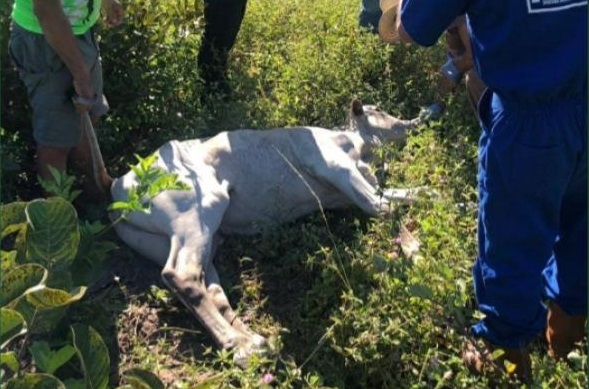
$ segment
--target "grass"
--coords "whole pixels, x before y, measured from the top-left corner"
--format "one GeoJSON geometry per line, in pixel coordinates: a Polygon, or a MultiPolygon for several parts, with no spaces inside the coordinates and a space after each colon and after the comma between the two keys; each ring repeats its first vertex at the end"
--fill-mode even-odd
{"type": "MultiPolygon", "coordinates": [[[[73,313],[83,320],[90,318],[106,339],[111,353],[112,383],[118,383],[121,371],[138,367],[153,371],[169,388],[488,388],[487,379],[472,377],[462,365],[459,354],[468,326],[476,320],[470,269],[476,254],[476,146],[479,129],[462,89],[449,100],[448,111],[440,121],[419,129],[403,147],[384,147],[377,151],[374,167],[385,186],[429,185],[440,194],[436,201],[425,199],[410,207],[400,207],[391,218],[371,219],[354,210],[316,214],[254,237],[229,237],[218,254],[217,267],[232,304],[255,331],[270,338],[278,357],[253,361],[249,369],[241,370],[232,365],[230,353],[218,350],[202,327],[162,285],[157,268],[122,245],[114,258],[109,278],[73,313]],[[405,257],[396,239],[402,227],[408,228],[422,242],[417,261],[405,257]]],[[[434,100],[436,70],[444,58],[443,46],[427,49],[400,45],[393,47],[382,44],[376,36],[357,29],[359,1],[297,0],[286,2],[251,0],[229,66],[234,95],[228,103],[211,99],[206,107],[199,100],[201,89],[196,73],[196,55],[200,39],[200,24],[160,2],[160,20],[173,17],[179,29],[158,30],[158,20],[145,21],[139,15],[143,2],[130,0],[128,25],[118,31],[104,32],[102,42],[106,87],[113,111],[99,128],[102,148],[113,175],[124,172],[136,153],[145,156],[167,140],[197,137],[237,128],[261,128],[302,124],[331,128],[344,122],[351,98],[358,97],[400,117],[409,118],[434,100]]],[[[535,388],[581,388],[587,386],[586,353],[582,344],[576,349],[579,358],[570,363],[557,363],[546,356],[545,345],[539,340],[534,346],[535,388]]],[[[26,161],[30,156],[17,154],[24,137],[15,135],[27,124],[6,126],[19,120],[3,111],[3,160],[26,161]]],[[[7,172],[3,178],[3,201],[27,196],[21,185],[35,179],[7,172]]],[[[505,379],[499,386],[513,386],[505,379]]]]}

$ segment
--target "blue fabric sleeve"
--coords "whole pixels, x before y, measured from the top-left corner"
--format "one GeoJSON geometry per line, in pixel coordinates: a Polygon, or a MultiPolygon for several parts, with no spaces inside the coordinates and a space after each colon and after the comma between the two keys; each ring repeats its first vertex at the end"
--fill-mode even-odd
{"type": "Polygon", "coordinates": [[[404,0],[402,6],[400,14],[401,22],[405,30],[416,43],[423,46],[431,46],[435,44],[440,36],[455,19],[457,17],[465,13],[469,4],[469,0],[404,0]]]}

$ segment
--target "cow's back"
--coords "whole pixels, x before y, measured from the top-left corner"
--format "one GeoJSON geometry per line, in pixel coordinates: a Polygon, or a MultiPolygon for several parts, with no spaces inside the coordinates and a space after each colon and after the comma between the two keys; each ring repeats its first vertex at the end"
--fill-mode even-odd
{"type": "Polygon", "coordinates": [[[230,203],[223,220],[221,231],[228,233],[248,233],[257,232],[261,227],[290,221],[319,209],[320,206],[329,207],[334,204],[340,205],[342,196],[331,185],[313,175],[313,170],[317,164],[325,163],[323,155],[328,147],[333,152],[334,145],[332,132],[325,129],[309,127],[264,130],[243,130],[220,134],[202,144],[207,154],[204,160],[213,167],[219,181],[229,182],[230,203]]]}

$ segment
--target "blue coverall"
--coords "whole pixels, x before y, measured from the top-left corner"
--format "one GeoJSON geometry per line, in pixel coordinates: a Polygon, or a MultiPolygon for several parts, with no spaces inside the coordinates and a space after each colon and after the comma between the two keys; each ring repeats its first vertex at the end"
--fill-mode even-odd
{"type": "Polygon", "coordinates": [[[472,327],[473,334],[501,347],[520,348],[531,340],[546,326],[546,300],[554,300],[568,315],[586,315],[587,309],[587,1],[565,0],[559,2],[541,0],[404,0],[400,17],[405,30],[417,44],[428,46],[433,45],[451,22],[459,15],[466,14],[476,68],[483,81],[489,88],[478,106],[482,131],[479,143],[479,213],[478,233],[479,253],[473,269],[475,293],[479,309],[486,317],[472,327]]]}

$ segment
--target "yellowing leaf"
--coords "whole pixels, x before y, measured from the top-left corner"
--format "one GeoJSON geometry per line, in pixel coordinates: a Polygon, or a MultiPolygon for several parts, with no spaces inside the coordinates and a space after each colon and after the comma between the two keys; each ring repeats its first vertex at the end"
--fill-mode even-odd
{"type": "Polygon", "coordinates": [[[517,365],[507,360],[504,360],[504,364],[506,372],[509,374],[510,374],[514,373],[517,367],[517,365]]]}

